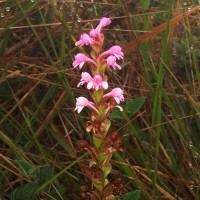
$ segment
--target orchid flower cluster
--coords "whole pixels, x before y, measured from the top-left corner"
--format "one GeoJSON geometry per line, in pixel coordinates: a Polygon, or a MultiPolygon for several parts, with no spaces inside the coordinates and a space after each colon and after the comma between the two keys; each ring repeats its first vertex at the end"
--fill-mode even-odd
{"type": "Polygon", "coordinates": [[[110,18],[103,17],[96,28],[91,30],[88,35],[85,33],[81,35],[80,40],[75,43],[76,46],[90,45],[91,49],[90,57],[82,53],[78,53],[74,58],[73,67],[81,69],[87,65],[88,67],[86,72],[82,72],[80,81],[77,86],[78,87],[85,85],[87,89],[91,91],[91,101],[82,96],[77,98],[75,110],[80,113],[84,107],[88,107],[91,112],[91,116],[90,120],[86,122],[86,132],[93,132],[93,145],[89,145],[85,140],[79,141],[79,147],[87,150],[91,158],[87,166],[83,166],[83,170],[92,183],[92,187],[85,186],[81,187],[82,192],[81,194],[83,198],[89,195],[90,199],[114,200],[116,196],[122,195],[123,187],[119,179],[109,182],[107,177],[112,168],[110,162],[113,152],[118,151],[122,151],[122,143],[117,133],[115,132],[109,132],[111,122],[108,117],[109,113],[116,107],[123,111],[122,107],[119,105],[121,101],[124,101],[123,89],[117,87],[108,92],[109,89],[108,78],[105,72],[111,68],[115,70],[119,70],[122,68],[116,61],[123,59],[124,55],[120,46],[116,45],[103,52],[102,49],[104,41],[104,34],[101,32],[104,27],[108,26],[111,22],[110,18]]]}

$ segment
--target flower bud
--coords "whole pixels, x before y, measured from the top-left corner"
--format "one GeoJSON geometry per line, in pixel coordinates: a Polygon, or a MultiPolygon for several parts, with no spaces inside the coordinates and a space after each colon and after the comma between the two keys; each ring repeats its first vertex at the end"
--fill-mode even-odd
{"type": "Polygon", "coordinates": [[[112,132],[110,135],[110,137],[111,141],[115,141],[118,137],[118,133],[116,132],[112,132]]]}
{"type": "Polygon", "coordinates": [[[89,186],[85,185],[83,185],[80,187],[82,192],[86,192],[90,191],[90,190],[89,186]]]}
{"type": "Polygon", "coordinates": [[[80,140],[79,142],[78,140],[78,146],[81,148],[88,148],[89,146],[88,142],[84,140],[80,140]]]}

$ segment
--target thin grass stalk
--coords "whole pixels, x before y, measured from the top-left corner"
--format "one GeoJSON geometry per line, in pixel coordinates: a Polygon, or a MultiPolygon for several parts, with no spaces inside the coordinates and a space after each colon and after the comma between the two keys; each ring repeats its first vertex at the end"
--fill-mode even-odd
{"type": "MultiPolygon", "coordinates": [[[[45,25],[44,27],[47,34],[47,36],[49,40],[54,53],[57,58],[58,58],[58,55],[55,44],[49,30],[45,25]]],[[[39,5],[37,1],[36,2],[36,6],[37,4],[38,11],[40,15],[42,23],[45,24],[46,24],[44,15],[42,13],[40,9],[39,10],[39,5]]]]}
{"type": "MultiPolygon", "coordinates": [[[[161,113],[162,107],[161,109],[162,97],[162,89],[160,88],[163,88],[163,64],[161,61],[159,68],[159,73],[157,79],[156,94],[157,94],[154,98],[153,112],[152,117],[152,126],[153,128],[155,124],[160,124],[162,119],[161,115],[162,111],[161,113]]],[[[167,15],[167,28],[163,37],[162,48],[161,58],[162,58],[167,62],[165,63],[169,63],[168,53],[167,49],[168,49],[169,42],[168,44],[170,29],[170,23],[172,8],[172,4],[173,3],[169,2],[169,7],[170,7],[169,11],[167,15]]],[[[155,163],[154,168],[157,172],[158,166],[158,160],[160,141],[160,136],[161,132],[160,125],[158,128],[154,129],[152,133],[154,134],[154,131],[156,135],[154,136],[156,137],[155,142],[155,163]]],[[[156,185],[157,183],[157,174],[154,174],[153,179],[153,184],[156,185]]],[[[155,198],[157,195],[156,188],[154,187],[153,193],[155,198]]]]}

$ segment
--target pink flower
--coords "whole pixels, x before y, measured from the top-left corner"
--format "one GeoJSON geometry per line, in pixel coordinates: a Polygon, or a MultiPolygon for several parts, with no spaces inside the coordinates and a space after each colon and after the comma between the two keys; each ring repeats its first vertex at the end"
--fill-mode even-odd
{"type": "Polygon", "coordinates": [[[109,97],[114,98],[117,104],[121,103],[120,102],[120,101],[124,101],[123,90],[119,88],[114,88],[112,91],[104,95],[103,98],[109,97]]]}
{"type": "Polygon", "coordinates": [[[74,44],[77,46],[81,46],[91,44],[94,40],[87,34],[82,34],[80,38],[81,39],[74,44]]]}
{"type": "Polygon", "coordinates": [[[96,31],[100,33],[101,29],[104,27],[108,26],[111,22],[112,21],[108,18],[105,17],[101,18],[99,25],[96,27],[96,31]]]}
{"type": "Polygon", "coordinates": [[[95,75],[93,79],[90,74],[86,72],[83,72],[81,75],[81,80],[78,84],[77,87],[80,87],[80,85],[84,85],[82,84],[87,83],[87,89],[92,89],[93,87],[96,91],[100,89],[101,88],[107,89],[108,88],[108,84],[105,80],[104,82],[102,78],[100,75],[95,75]]]}
{"type": "Polygon", "coordinates": [[[101,18],[100,22],[96,28],[91,30],[89,34],[91,36],[89,37],[95,38],[100,37],[101,29],[106,26],[108,26],[111,22],[112,21],[108,18],[105,17],[101,18]]]}
{"type": "Polygon", "coordinates": [[[75,57],[75,59],[73,63],[73,67],[75,68],[79,66],[79,69],[81,69],[85,63],[86,62],[92,63],[91,64],[96,66],[96,62],[92,60],[92,59],[87,57],[86,55],[82,53],[78,53],[75,57]]]}
{"type": "Polygon", "coordinates": [[[89,33],[89,34],[91,38],[96,38],[100,37],[100,33],[97,32],[96,29],[92,29],[89,33]]]}
{"type": "Polygon", "coordinates": [[[108,50],[106,51],[105,51],[100,55],[100,59],[101,59],[107,56],[111,55],[115,56],[118,60],[123,59],[124,53],[122,52],[122,48],[120,46],[116,45],[112,47],[108,50]]]}
{"type": "Polygon", "coordinates": [[[123,55],[124,55],[122,51],[122,48],[120,46],[116,45],[112,47],[108,50],[104,52],[100,55],[100,58],[103,58],[107,56],[112,55],[116,57],[118,59],[123,59],[123,55]]]}
{"type": "Polygon", "coordinates": [[[105,80],[104,82],[102,78],[100,75],[95,75],[93,79],[88,82],[87,87],[89,89],[94,88],[96,91],[100,89],[101,88],[107,89],[108,88],[108,84],[105,80]]]}
{"type": "Polygon", "coordinates": [[[82,84],[87,83],[93,80],[93,79],[90,74],[86,72],[82,72],[81,76],[81,80],[77,86],[78,87],[80,87],[80,85],[84,85],[82,84]]]}
{"type": "Polygon", "coordinates": [[[116,63],[116,57],[111,55],[112,56],[110,56],[106,59],[108,68],[110,66],[112,66],[115,70],[116,68],[121,69],[121,66],[116,63]]]}
{"type": "Polygon", "coordinates": [[[84,107],[89,107],[94,111],[96,111],[99,115],[99,112],[95,106],[94,106],[95,104],[94,103],[89,101],[87,98],[83,97],[78,97],[76,100],[76,104],[75,111],[77,110],[78,113],[80,113],[84,107]]]}
{"type": "Polygon", "coordinates": [[[122,48],[120,46],[116,45],[112,47],[111,47],[109,51],[112,53],[110,54],[112,54],[118,59],[123,59],[123,55],[124,55],[122,51],[121,52],[122,48]]]}

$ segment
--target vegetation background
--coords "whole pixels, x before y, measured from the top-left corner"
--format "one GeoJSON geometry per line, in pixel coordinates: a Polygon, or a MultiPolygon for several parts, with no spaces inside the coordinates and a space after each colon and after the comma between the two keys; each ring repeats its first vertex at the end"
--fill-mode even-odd
{"type": "Polygon", "coordinates": [[[80,199],[80,185],[89,184],[78,164],[88,157],[77,148],[77,141],[81,139],[91,140],[90,135],[85,132],[84,124],[89,117],[86,109],[79,115],[74,112],[75,98],[85,93],[85,89],[76,89],[80,78],[80,71],[72,69],[73,56],[80,50],[73,43],[79,39],[81,33],[86,32],[95,27],[102,16],[111,17],[112,23],[104,32],[106,40],[105,49],[113,44],[118,44],[124,47],[125,58],[121,65],[123,69],[111,74],[109,80],[111,87],[121,86],[125,92],[126,103],[122,114],[114,111],[111,116],[113,129],[118,131],[123,141],[123,153],[116,153],[112,159],[113,170],[109,179],[120,176],[127,192],[134,191],[140,191],[140,199],[145,200],[161,199],[174,200],[200,200],[200,61],[200,1],[196,0],[159,0],[107,0],[103,1],[33,0],[1,0],[0,5],[0,199],[25,200],[43,199],[48,200],[55,199],[60,200],[80,199]]]}

